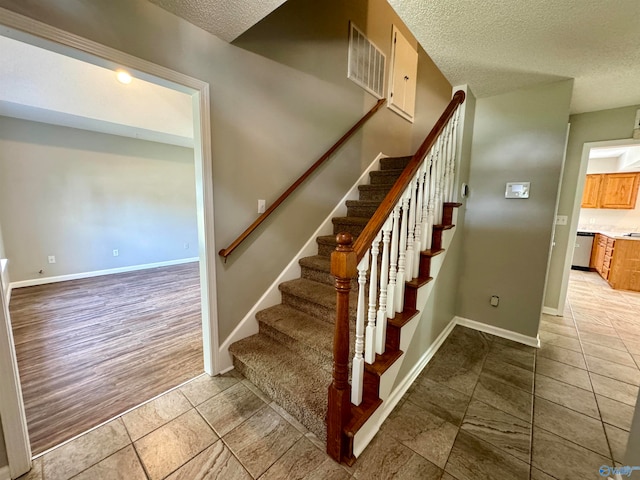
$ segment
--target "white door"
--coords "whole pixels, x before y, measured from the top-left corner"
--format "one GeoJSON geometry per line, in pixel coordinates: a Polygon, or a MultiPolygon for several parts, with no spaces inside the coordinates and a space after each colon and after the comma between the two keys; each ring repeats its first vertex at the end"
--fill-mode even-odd
{"type": "Polygon", "coordinates": [[[395,26],[393,27],[392,64],[390,82],[389,107],[407,119],[412,121],[414,117],[417,80],[418,54],[416,50],[395,26]]]}

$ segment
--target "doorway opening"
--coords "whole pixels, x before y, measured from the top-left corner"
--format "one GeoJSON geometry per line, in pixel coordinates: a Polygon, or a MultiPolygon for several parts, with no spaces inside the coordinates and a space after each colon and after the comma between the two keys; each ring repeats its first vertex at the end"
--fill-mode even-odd
{"type": "MultiPolygon", "coordinates": [[[[174,161],[172,165],[191,172],[192,202],[195,210],[188,214],[193,220],[189,238],[180,241],[180,248],[192,252],[166,261],[145,259],[118,266],[113,264],[114,259],[123,261],[130,249],[111,242],[108,248],[102,244],[103,253],[112,263],[104,268],[96,267],[80,272],[66,271],[49,277],[46,270],[56,271],[52,266],[60,265],[60,257],[54,253],[47,255],[45,267],[37,270],[38,278],[17,280],[12,287],[25,287],[31,283],[31,289],[61,289],[70,285],[79,291],[102,280],[114,286],[114,297],[108,303],[107,309],[114,314],[132,305],[145,312],[148,322],[161,326],[150,337],[158,341],[151,347],[157,353],[164,348],[163,341],[178,334],[168,323],[162,324],[162,313],[145,311],[143,298],[127,297],[127,282],[132,280],[145,289],[140,295],[148,300],[150,286],[162,284],[158,274],[171,277],[166,282],[174,296],[160,294],[174,307],[198,306],[199,324],[197,340],[194,344],[194,332],[189,333],[191,350],[199,356],[200,370],[211,375],[217,373],[217,329],[214,264],[206,252],[213,251],[213,215],[209,115],[208,84],[78,37],[74,38],[54,29],[42,30],[42,26],[36,22],[22,22],[11,29],[13,18],[3,17],[0,22],[6,25],[0,33],[6,39],[17,41],[87,63],[91,67],[106,69],[113,74],[118,69],[124,69],[136,80],[186,96],[190,105],[190,119],[192,123],[192,158],[190,167],[183,161],[174,161]],[[178,293],[183,286],[191,292],[191,298],[178,293]],[[52,280],[67,280],[57,284],[52,280]]],[[[20,297],[19,289],[11,291],[12,259],[9,253],[7,261],[2,261],[2,299],[0,341],[3,347],[0,368],[3,378],[9,379],[9,387],[0,396],[0,409],[7,446],[11,475],[15,476],[28,470],[31,456],[24,405],[18,375],[14,334],[11,328],[10,310],[16,317],[20,314],[14,304],[20,297]]],[[[127,330],[142,339],[145,325],[124,325],[121,318],[102,318],[99,329],[94,323],[84,327],[87,334],[98,331],[107,336],[96,340],[96,349],[101,346],[110,351],[104,369],[108,369],[108,363],[122,357],[115,346],[127,330]],[[110,348],[109,339],[114,342],[110,348]]],[[[156,131],[139,126],[133,134],[125,134],[112,122],[102,119],[91,123],[115,127],[115,131],[80,133],[92,136],[94,141],[101,136],[108,137],[114,142],[124,142],[128,147],[137,142],[145,142],[153,150],[160,147],[156,131]]],[[[139,391],[149,387],[143,377],[151,377],[154,369],[173,368],[178,362],[154,362],[152,357],[147,372],[141,369],[139,391]]],[[[72,356],[77,366],[91,364],[93,355],[80,353],[72,348],[72,352],[60,352],[72,356]]],[[[52,128],[58,132],[80,132],[83,128],[74,124],[52,127],[43,125],[40,121],[36,128],[52,128]]],[[[67,317],[68,325],[60,335],[72,337],[78,333],[76,327],[80,324],[67,317]]],[[[175,143],[183,140],[170,132],[161,132],[160,136],[174,140],[171,150],[175,151],[186,148],[175,143]]],[[[175,212],[167,212],[167,205],[176,205],[170,201],[160,208],[159,214],[163,219],[175,212]]],[[[178,384],[158,387],[163,391],[149,391],[147,400],[178,384]]],[[[157,238],[147,234],[147,244],[140,251],[150,253],[150,245],[157,238]]],[[[148,224],[149,217],[136,211],[139,224],[148,224]]],[[[23,118],[19,120],[6,120],[28,126],[32,120],[23,118]]],[[[98,382],[93,388],[108,394],[105,385],[98,382]]],[[[144,359],[130,357],[132,368],[144,359]]],[[[172,174],[172,188],[176,188],[177,176],[172,174]]],[[[86,304],[85,314],[97,310],[86,304]]],[[[48,379],[55,377],[55,371],[45,372],[48,379]]],[[[114,416],[135,405],[131,405],[113,413],[114,416]]],[[[38,446],[34,453],[41,453],[46,447],[38,446]]],[[[111,198],[123,197],[121,191],[115,193],[111,198]]],[[[67,382],[63,381],[64,388],[74,390],[67,382]]],[[[93,239],[87,242],[89,247],[96,245],[93,239]]],[[[122,163],[131,167],[131,159],[122,163]]],[[[51,172],[53,184],[57,172],[51,172]]],[[[81,187],[88,189],[85,183],[78,181],[81,187]]],[[[96,294],[88,294],[85,298],[95,298],[96,294]]],[[[96,419],[96,425],[107,419],[96,419]]],[[[71,113],[66,119],[76,120],[71,113]]],[[[20,374],[26,369],[20,364],[20,374]]],[[[69,438],[81,432],[71,432],[69,438]]],[[[103,182],[105,175],[97,175],[103,182]]],[[[46,332],[41,336],[46,340],[46,332]]],[[[52,345],[45,340],[44,345],[52,345]]]]}
{"type": "Polygon", "coordinates": [[[613,247],[617,236],[623,239],[630,239],[640,233],[640,206],[637,201],[638,182],[640,181],[640,141],[631,139],[596,142],[589,142],[584,144],[573,212],[580,219],[572,225],[569,235],[575,240],[567,251],[560,294],[559,313],[564,310],[572,271],[581,270],[598,272],[606,283],[613,279],[616,284],[611,288],[623,288],[615,279],[610,277],[613,257],[613,247]],[[597,237],[598,233],[605,235],[597,237]]]}

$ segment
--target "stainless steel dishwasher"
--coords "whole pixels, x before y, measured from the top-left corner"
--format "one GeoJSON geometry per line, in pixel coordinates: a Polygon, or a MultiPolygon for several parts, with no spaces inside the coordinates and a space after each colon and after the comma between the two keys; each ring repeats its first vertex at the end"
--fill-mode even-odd
{"type": "Polygon", "coordinates": [[[595,233],[591,232],[577,232],[574,253],[572,263],[572,269],[589,271],[591,255],[595,233]]]}

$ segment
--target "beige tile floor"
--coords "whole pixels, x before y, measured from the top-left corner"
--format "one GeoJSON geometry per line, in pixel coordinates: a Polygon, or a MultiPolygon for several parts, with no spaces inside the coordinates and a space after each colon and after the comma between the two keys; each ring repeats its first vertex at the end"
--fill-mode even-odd
{"type": "Polygon", "coordinates": [[[640,294],[613,291],[595,274],[573,272],[568,306],[563,317],[543,316],[540,334],[543,347],[538,350],[465,328],[457,327],[382,427],[379,434],[352,467],[339,466],[326,456],[323,443],[235,372],[218,377],[200,377],[36,459],[33,470],[21,480],[110,479],[144,480],[245,479],[431,479],[454,480],[498,479],[597,479],[600,466],[622,460],[640,380],[640,321],[637,314],[640,304],[640,294]]]}

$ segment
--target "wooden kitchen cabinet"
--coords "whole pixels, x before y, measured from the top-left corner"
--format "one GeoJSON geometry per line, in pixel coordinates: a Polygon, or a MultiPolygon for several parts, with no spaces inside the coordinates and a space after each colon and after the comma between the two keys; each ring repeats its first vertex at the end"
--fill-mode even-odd
{"type": "Polygon", "coordinates": [[[612,259],[608,281],[611,286],[615,289],[619,289],[636,291],[640,291],[640,240],[635,240],[617,239],[615,242],[615,252],[612,259]]]}
{"type": "Polygon", "coordinates": [[[583,208],[629,209],[635,208],[640,180],[640,173],[636,172],[630,173],[596,174],[587,175],[581,206],[583,208]]]}
{"type": "MultiPolygon", "coordinates": [[[[606,236],[601,234],[597,234],[594,240],[594,247],[593,245],[594,253],[592,256],[593,260],[593,267],[606,281],[607,277],[605,275],[608,273],[610,264],[608,262],[606,268],[606,273],[605,270],[605,259],[609,243],[608,240],[613,240],[606,236]]],[[[610,254],[609,259],[612,258],[610,254]]],[[[613,247],[613,242],[611,246],[613,247]]]]}
{"type": "Polygon", "coordinates": [[[586,180],[582,199],[581,208],[598,208],[598,201],[602,179],[604,175],[600,174],[591,174],[586,176],[586,180]]]}

